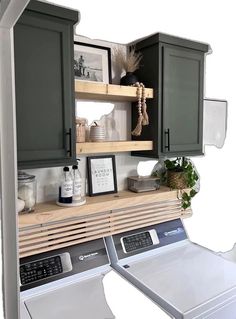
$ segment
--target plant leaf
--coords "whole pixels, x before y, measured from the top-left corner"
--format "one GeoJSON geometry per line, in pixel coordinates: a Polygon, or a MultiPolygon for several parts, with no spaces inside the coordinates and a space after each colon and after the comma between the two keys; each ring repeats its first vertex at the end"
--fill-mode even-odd
{"type": "Polygon", "coordinates": [[[193,197],[197,194],[197,190],[196,192],[193,188],[190,192],[190,196],[193,197]]]}
{"type": "Polygon", "coordinates": [[[183,202],[182,204],[182,208],[185,210],[186,209],[190,206],[190,203],[188,202],[183,202]]]}
{"type": "Polygon", "coordinates": [[[189,201],[190,199],[189,195],[185,192],[182,194],[182,199],[185,201],[189,201]]]}

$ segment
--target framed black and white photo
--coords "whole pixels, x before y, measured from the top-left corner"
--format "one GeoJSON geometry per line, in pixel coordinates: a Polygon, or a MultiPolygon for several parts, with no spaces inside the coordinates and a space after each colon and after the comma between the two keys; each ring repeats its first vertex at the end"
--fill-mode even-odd
{"type": "Polygon", "coordinates": [[[112,193],[117,193],[117,181],[116,174],[115,155],[109,155],[106,156],[87,157],[88,182],[89,196],[94,196],[107,194],[112,193]]]}
{"type": "Polygon", "coordinates": [[[74,42],[74,65],[75,79],[85,81],[102,82],[107,84],[111,83],[111,48],[105,47],[79,42],[74,42]]]}

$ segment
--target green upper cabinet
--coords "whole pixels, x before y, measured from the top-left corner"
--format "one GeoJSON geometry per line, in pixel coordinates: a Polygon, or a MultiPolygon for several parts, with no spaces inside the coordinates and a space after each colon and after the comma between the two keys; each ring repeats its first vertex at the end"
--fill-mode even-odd
{"type": "Polygon", "coordinates": [[[203,72],[204,58],[203,54],[197,52],[192,50],[163,44],[160,48],[162,52],[162,112],[163,130],[162,134],[163,138],[161,151],[164,153],[193,152],[196,154],[202,152],[202,146],[203,102],[203,72]]]}
{"type": "MultiPolygon", "coordinates": [[[[138,152],[134,152],[133,155],[152,157],[158,157],[190,156],[202,154],[203,116],[204,65],[204,55],[209,49],[208,45],[163,34],[158,33],[137,43],[135,48],[142,53],[143,57],[140,68],[137,73],[140,82],[143,82],[146,86],[153,87],[155,92],[154,99],[148,102],[148,111],[150,119],[150,125],[143,128],[143,132],[141,136],[134,139],[152,139],[154,143],[153,151],[138,152]]],[[[137,112],[135,104],[132,109],[132,125],[135,126],[135,122],[137,118],[137,112]]]]}
{"type": "Polygon", "coordinates": [[[78,12],[36,1],[31,1],[17,23],[14,29],[15,72],[16,90],[16,120],[17,126],[18,168],[30,168],[56,166],[70,165],[74,163],[76,159],[75,148],[75,127],[74,123],[75,111],[73,57],[74,52],[73,47],[73,26],[78,20],[78,12]]]}

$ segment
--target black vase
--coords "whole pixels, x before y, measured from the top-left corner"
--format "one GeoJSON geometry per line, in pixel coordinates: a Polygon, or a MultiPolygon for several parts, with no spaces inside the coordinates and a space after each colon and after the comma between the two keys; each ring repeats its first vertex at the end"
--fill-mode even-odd
{"type": "Polygon", "coordinates": [[[125,76],[122,77],[120,81],[120,85],[129,86],[134,84],[139,81],[138,80],[138,79],[136,75],[131,72],[127,72],[125,76]]]}

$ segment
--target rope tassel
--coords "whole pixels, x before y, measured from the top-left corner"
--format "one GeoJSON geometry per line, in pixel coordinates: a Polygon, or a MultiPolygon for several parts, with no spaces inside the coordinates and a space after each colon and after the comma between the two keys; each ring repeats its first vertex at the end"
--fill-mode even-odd
{"type": "Polygon", "coordinates": [[[140,136],[142,132],[142,126],[149,125],[149,118],[147,112],[146,96],[145,87],[143,83],[142,83],[137,82],[133,85],[137,87],[137,93],[138,105],[137,103],[138,111],[138,119],[137,124],[135,128],[131,133],[134,136],[140,136]]]}
{"type": "Polygon", "coordinates": [[[139,115],[136,127],[135,128],[131,133],[133,136],[140,136],[142,131],[143,115],[141,115],[143,114],[139,115]]]}
{"type": "Polygon", "coordinates": [[[147,112],[147,107],[146,103],[144,104],[143,102],[142,106],[143,118],[142,124],[143,126],[148,125],[149,125],[149,118],[147,112]]]}

